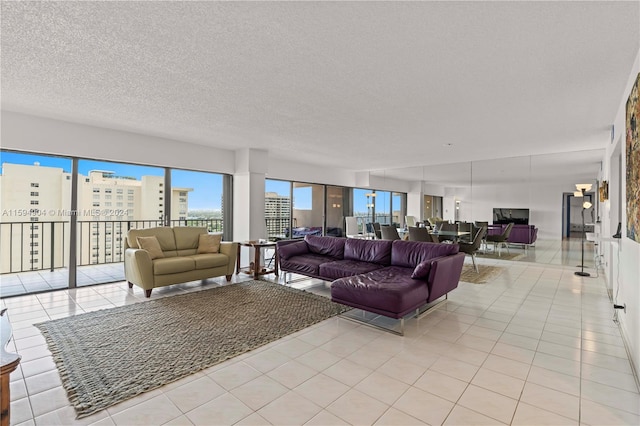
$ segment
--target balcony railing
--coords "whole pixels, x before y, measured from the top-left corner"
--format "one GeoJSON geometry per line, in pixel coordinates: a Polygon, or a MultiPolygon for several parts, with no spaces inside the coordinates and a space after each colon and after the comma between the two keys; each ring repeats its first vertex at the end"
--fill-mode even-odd
{"type": "MultiPolygon", "coordinates": [[[[69,239],[70,222],[64,221],[38,222],[8,222],[0,223],[0,273],[4,274],[48,269],[52,271],[57,268],[68,267],[69,239]]],[[[129,229],[141,229],[164,225],[162,220],[130,220],[126,221],[77,221],[77,266],[105,264],[122,262],[124,257],[123,239],[129,229]]],[[[209,232],[223,232],[223,219],[185,219],[170,221],[170,226],[196,226],[207,227],[209,232]]]]}
{"type": "Polygon", "coordinates": [[[343,236],[343,227],[333,227],[329,226],[325,228],[319,223],[318,226],[312,225],[302,225],[298,226],[296,218],[293,219],[293,232],[290,232],[290,221],[289,217],[279,217],[277,218],[266,218],[265,221],[266,222],[267,238],[272,241],[279,240],[279,239],[302,238],[306,235],[320,235],[343,236]]]}

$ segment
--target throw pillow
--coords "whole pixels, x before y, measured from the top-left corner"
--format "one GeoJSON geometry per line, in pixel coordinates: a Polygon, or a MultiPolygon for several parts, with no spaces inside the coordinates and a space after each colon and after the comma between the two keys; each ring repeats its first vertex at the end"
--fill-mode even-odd
{"type": "Polygon", "coordinates": [[[428,277],[431,267],[431,260],[425,260],[417,265],[414,270],[411,276],[412,279],[423,279],[428,277]]]}
{"type": "Polygon", "coordinates": [[[199,242],[198,246],[197,253],[201,254],[204,253],[219,253],[222,236],[221,234],[199,234],[199,242]]]}
{"type": "Polygon", "coordinates": [[[142,249],[146,250],[149,254],[152,260],[158,258],[163,258],[164,254],[156,236],[150,236],[148,237],[137,237],[138,246],[142,249]]]}

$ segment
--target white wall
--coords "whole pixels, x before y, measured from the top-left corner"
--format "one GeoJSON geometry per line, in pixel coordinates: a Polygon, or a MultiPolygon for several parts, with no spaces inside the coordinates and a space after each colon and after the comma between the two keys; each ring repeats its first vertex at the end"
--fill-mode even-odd
{"type": "Polygon", "coordinates": [[[623,335],[629,346],[633,364],[638,372],[640,368],[640,244],[626,237],[626,197],[625,188],[626,142],[625,138],[626,128],[626,102],[632,87],[640,71],[640,50],[639,50],[625,90],[620,101],[620,106],[614,124],[614,128],[617,135],[608,147],[604,158],[603,173],[603,179],[610,181],[610,200],[605,203],[602,214],[603,218],[602,235],[609,236],[614,233],[618,222],[618,206],[611,206],[611,202],[617,202],[618,198],[616,194],[619,187],[622,191],[621,209],[622,217],[622,238],[617,242],[605,242],[605,259],[611,259],[607,270],[607,275],[612,287],[612,295],[617,296],[614,302],[627,305],[626,313],[618,309],[618,315],[623,335]],[[621,175],[621,181],[618,185],[618,168],[616,164],[618,152],[623,153],[623,169],[621,175]]]}
{"type": "Polygon", "coordinates": [[[268,169],[266,175],[267,179],[277,179],[302,182],[334,185],[352,187],[356,186],[355,172],[342,169],[334,169],[322,166],[314,165],[298,161],[291,161],[274,158],[269,158],[268,169]]]}
{"type": "Polygon", "coordinates": [[[2,110],[2,148],[48,154],[76,156],[92,159],[125,162],[157,166],[167,166],[197,170],[232,174],[235,168],[235,152],[134,133],[108,129],[33,116],[2,110]]]}
{"type": "Polygon", "coordinates": [[[493,185],[474,185],[472,190],[464,188],[451,188],[447,189],[443,200],[444,218],[452,220],[454,216],[455,200],[460,200],[460,208],[459,221],[487,221],[491,223],[493,219],[493,208],[530,208],[530,223],[538,228],[538,238],[549,239],[560,239],[562,234],[562,213],[563,193],[575,191],[574,181],[570,182],[558,182],[528,183],[524,185],[520,183],[505,183],[493,185]]]}

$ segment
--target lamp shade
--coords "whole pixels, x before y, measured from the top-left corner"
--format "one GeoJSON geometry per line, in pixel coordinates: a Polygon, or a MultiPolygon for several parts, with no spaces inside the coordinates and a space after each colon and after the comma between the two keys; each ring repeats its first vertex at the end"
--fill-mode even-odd
{"type": "Polygon", "coordinates": [[[575,191],[573,195],[575,196],[573,197],[583,197],[583,193],[580,191],[575,191]]]}
{"type": "Polygon", "coordinates": [[[587,201],[586,200],[583,204],[583,208],[586,209],[590,208],[592,207],[592,203],[587,201]]]}

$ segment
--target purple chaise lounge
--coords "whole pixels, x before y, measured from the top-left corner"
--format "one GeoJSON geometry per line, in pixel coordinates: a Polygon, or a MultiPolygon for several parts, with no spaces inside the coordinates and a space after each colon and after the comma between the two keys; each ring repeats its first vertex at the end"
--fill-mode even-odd
{"type": "Polygon", "coordinates": [[[393,318],[401,319],[409,313],[443,296],[457,287],[462,269],[465,255],[458,252],[458,246],[453,244],[440,244],[425,242],[351,239],[330,237],[306,236],[303,241],[278,241],[279,264],[282,271],[300,274],[331,281],[331,296],[333,301],[393,318]]]}

